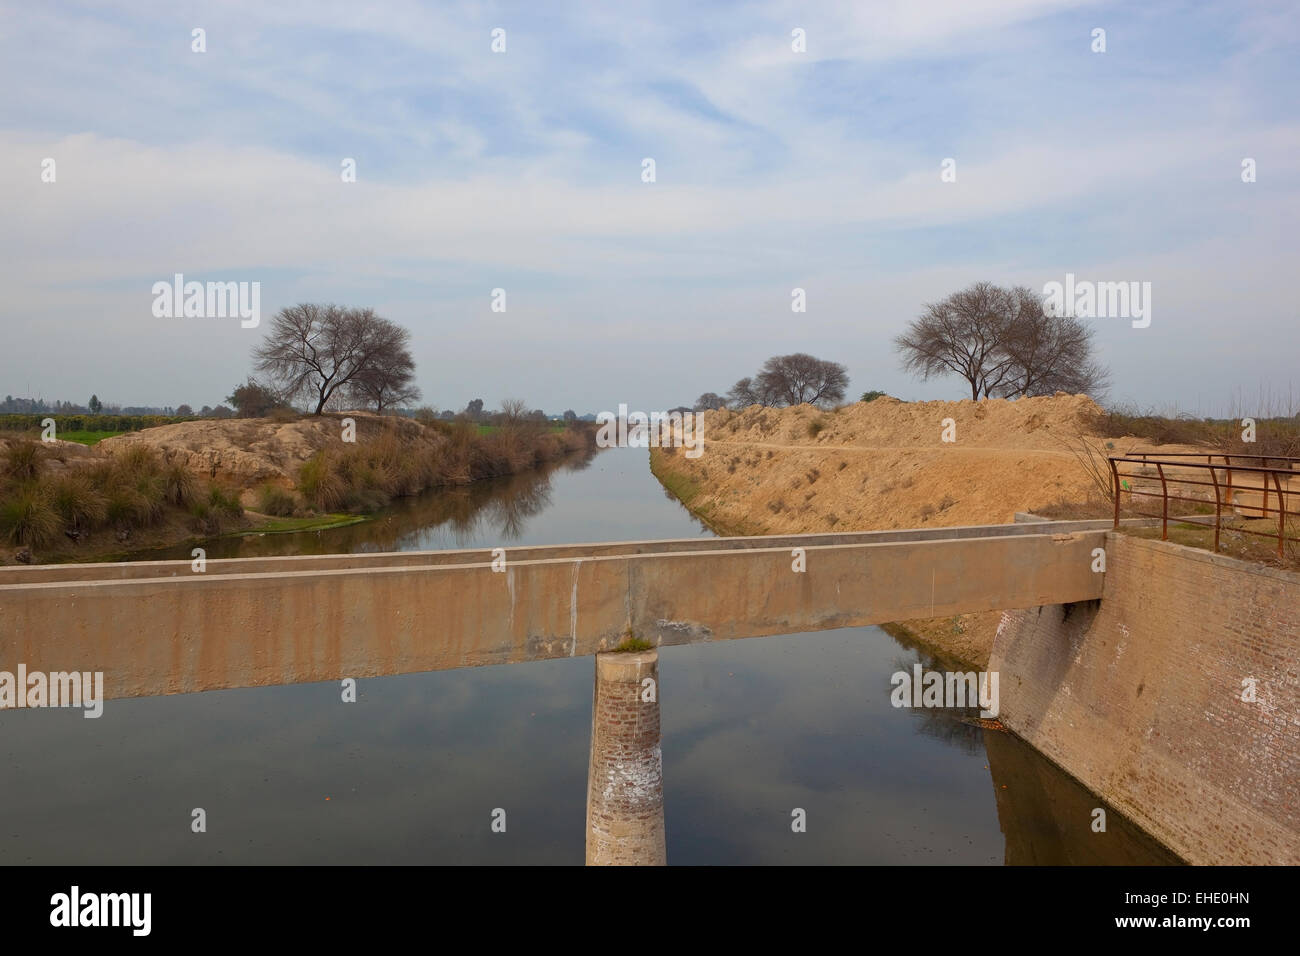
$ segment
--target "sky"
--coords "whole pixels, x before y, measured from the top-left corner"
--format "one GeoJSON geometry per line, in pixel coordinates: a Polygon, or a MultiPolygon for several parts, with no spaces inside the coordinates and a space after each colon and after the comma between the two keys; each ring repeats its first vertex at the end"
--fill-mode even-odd
{"type": "Polygon", "coordinates": [[[978,280],[1037,288],[1066,279],[1151,282],[1151,324],[1095,317],[1099,359],[1112,370],[1111,401],[1207,415],[1300,410],[1300,337],[1293,284],[1300,259],[1300,10],[1293,2],[1089,3],[1060,0],[898,0],[804,3],[539,3],[175,2],[0,2],[0,311],[0,394],[139,405],[216,405],[253,370],[250,356],[279,308],[306,301],[368,307],[409,329],[424,402],[441,409],[518,397],[549,412],[671,408],[728,388],[772,355],[804,351],[848,366],[851,398],[872,388],[909,400],[968,396],[962,379],[918,380],[903,372],[891,341],[926,305],[978,280]],[[260,282],[261,324],[246,329],[237,317],[156,317],[153,286],[180,273],[189,281],[260,282]],[[791,312],[794,288],[805,290],[806,313],[791,312]],[[492,311],[493,289],[505,289],[505,311],[492,311]],[[1254,160],[1255,182],[1242,182],[1245,159],[1254,160]],[[355,182],[344,182],[344,160],[355,160],[355,182]],[[643,181],[644,159],[654,159],[654,182],[643,181]]]}

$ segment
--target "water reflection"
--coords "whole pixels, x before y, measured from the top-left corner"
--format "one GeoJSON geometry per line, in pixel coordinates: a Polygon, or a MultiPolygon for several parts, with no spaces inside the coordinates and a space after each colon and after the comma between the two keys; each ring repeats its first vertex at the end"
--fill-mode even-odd
{"type": "MultiPolygon", "coordinates": [[[[249,557],[306,554],[379,552],[473,547],[482,542],[517,543],[526,537],[530,520],[546,511],[552,504],[552,482],[556,475],[583,471],[589,467],[596,451],[582,451],[526,472],[400,500],[367,522],[308,533],[259,534],[226,537],[203,543],[209,558],[249,557]]],[[[189,559],[192,544],[132,554],[130,560],[189,559]]]]}
{"type": "MultiPolygon", "coordinates": [[[[564,660],[363,679],[357,704],[344,704],[336,682],[109,701],[98,721],[71,711],[27,710],[0,712],[0,863],[582,863],[592,700],[592,660],[564,660]],[[208,811],[209,832],[190,833],[190,811],[199,805],[208,811]],[[491,812],[501,806],[509,814],[506,834],[490,832],[491,812]]],[[[972,726],[951,710],[892,707],[889,675],[898,670],[945,669],[943,662],[873,627],[664,648],[660,660],[665,814],[669,863],[1165,863],[1171,857],[1112,811],[1105,835],[1090,832],[1094,796],[1014,736],[972,726]],[[791,832],[792,809],[807,811],[807,833],[791,832]]],[[[652,479],[644,451],[615,450],[532,473],[404,503],[379,521],[319,534],[272,536],[226,542],[210,556],[335,552],[685,537],[708,533],[652,479]]]]}

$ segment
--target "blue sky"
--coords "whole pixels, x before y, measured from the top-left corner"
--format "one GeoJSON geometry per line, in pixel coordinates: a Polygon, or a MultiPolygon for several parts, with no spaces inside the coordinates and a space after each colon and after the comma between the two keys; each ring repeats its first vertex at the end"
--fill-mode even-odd
{"type": "Polygon", "coordinates": [[[1102,4],[1038,0],[785,4],[138,3],[6,4],[0,8],[0,76],[11,93],[0,107],[0,280],[0,392],[137,404],[215,404],[250,371],[249,354],[276,308],[304,300],[367,305],[410,328],[425,401],[442,408],[518,396],[550,411],[670,407],[728,387],[773,354],[804,350],[848,365],[854,393],[879,388],[904,398],[961,397],[961,381],[918,382],[900,372],[890,340],[925,304],[979,279],[1038,288],[1071,272],[1084,279],[1152,281],[1152,326],[1097,318],[1100,357],[1113,369],[1112,399],[1211,414],[1266,391],[1300,405],[1295,267],[1300,160],[1300,14],[1292,3],[1102,4]],[[263,328],[223,319],[155,319],[150,286],[181,271],[189,279],[261,281],[263,328]],[[807,289],[808,313],[790,313],[790,289],[807,289]],[[357,159],[357,183],[340,182],[342,158],[357,159]],[[491,289],[506,288],[508,312],[490,311],[491,289]],[[1241,182],[1242,158],[1256,159],[1258,182],[1241,182]],[[640,182],[642,158],[655,158],[657,182],[640,182]],[[956,159],[957,182],[940,182],[940,162],[956,159]],[[206,30],[207,52],[191,52],[192,28],[206,30]],[[43,158],[56,159],[57,182],[41,182],[43,158]],[[807,53],[791,51],[793,28],[806,30],[807,53]],[[492,53],[490,32],[506,30],[506,53],[492,53]],[[1106,29],[1106,53],[1091,52],[1095,27],[1106,29]]]}

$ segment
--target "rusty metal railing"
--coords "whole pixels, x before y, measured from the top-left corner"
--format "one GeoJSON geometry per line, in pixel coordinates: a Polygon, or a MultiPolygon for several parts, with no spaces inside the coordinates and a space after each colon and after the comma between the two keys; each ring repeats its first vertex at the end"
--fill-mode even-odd
{"type": "MultiPolygon", "coordinates": [[[[1219,552],[1225,507],[1240,518],[1266,520],[1276,514],[1276,530],[1263,530],[1259,527],[1233,526],[1230,531],[1276,539],[1279,559],[1284,557],[1285,541],[1300,542],[1300,511],[1293,506],[1300,502],[1300,458],[1203,452],[1131,452],[1108,458],[1111,467],[1115,528],[1119,527],[1122,492],[1129,495],[1129,514],[1161,519],[1162,539],[1167,541],[1171,502],[1184,502],[1194,507],[1214,505],[1214,551],[1219,552]],[[1160,514],[1141,511],[1134,507],[1134,498],[1160,498],[1160,514]],[[1138,466],[1144,471],[1121,471],[1123,465],[1138,466]]],[[[1207,524],[1191,518],[1208,518],[1208,514],[1185,510],[1171,517],[1193,524],[1207,524]]]]}

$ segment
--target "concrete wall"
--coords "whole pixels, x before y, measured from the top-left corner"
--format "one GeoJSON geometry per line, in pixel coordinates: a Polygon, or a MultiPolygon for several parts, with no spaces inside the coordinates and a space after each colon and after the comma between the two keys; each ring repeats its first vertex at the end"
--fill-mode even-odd
{"type": "MultiPolygon", "coordinates": [[[[716,538],[708,537],[513,547],[503,549],[509,562],[632,555],[772,549],[948,540],[1111,530],[1110,519],[1057,520],[1028,516],[1051,527],[1028,528],[1018,524],[859,532],[836,532],[716,538]]],[[[312,554],[266,557],[213,559],[206,562],[206,573],[214,575],[276,573],[308,571],[488,564],[496,557],[491,549],[447,549],[443,550],[342,554],[312,554]]],[[[193,573],[191,560],[108,562],[0,567],[0,585],[180,577],[190,577],[193,573]]]]}
{"type": "Polygon", "coordinates": [[[994,644],[989,668],[1001,674],[1001,722],[1190,863],[1205,864],[1300,864],[1300,576],[1176,545],[1110,533],[1106,540],[1107,565],[1102,601],[1007,612],[994,644]],[[1257,703],[1242,702],[1243,679],[1255,679],[1257,703]]]}
{"type": "MultiPolygon", "coordinates": [[[[275,564],[300,569],[226,573],[233,565],[211,561],[205,573],[193,573],[183,561],[171,576],[115,577],[123,568],[96,567],[97,579],[0,583],[0,671],[103,671],[108,698],[370,676],[595,654],[615,648],[629,632],[658,646],[845,627],[1097,597],[1102,583],[1089,569],[1089,552],[1105,539],[1103,530],[1073,533],[1023,533],[906,541],[886,536],[877,543],[824,544],[819,536],[784,539],[785,547],[705,547],[650,553],[600,553],[575,557],[571,546],[529,549],[526,561],[509,556],[504,572],[494,571],[481,552],[461,552],[461,561],[371,563],[341,568],[304,561],[275,564]],[[806,546],[805,571],[794,573],[791,545],[806,546]]],[[[1052,528],[1035,524],[1020,531],[1052,528]]]]}

